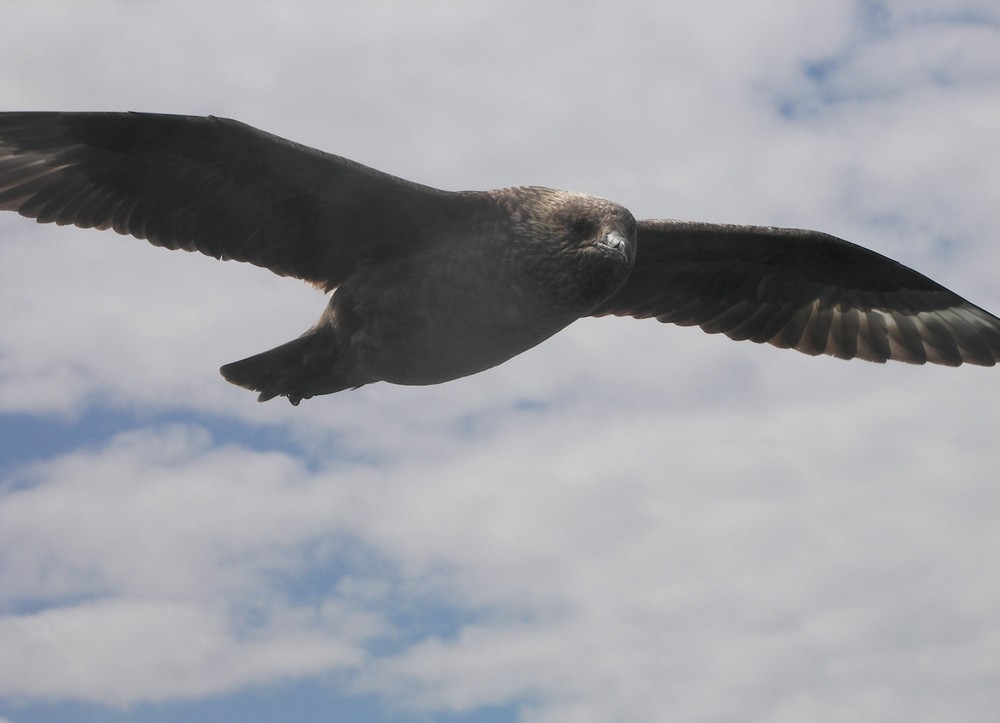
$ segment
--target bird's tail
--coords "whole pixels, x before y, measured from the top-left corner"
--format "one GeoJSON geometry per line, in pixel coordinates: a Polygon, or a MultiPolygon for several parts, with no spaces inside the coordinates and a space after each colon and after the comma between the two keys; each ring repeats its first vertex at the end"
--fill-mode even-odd
{"type": "Polygon", "coordinates": [[[297,405],[302,399],[335,392],[363,384],[344,378],[343,373],[338,373],[335,364],[338,354],[336,339],[328,329],[310,331],[298,338],[265,352],[222,366],[220,372],[227,381],[247,389],[260,392],[258,401],[263,402],[278,396],[286,396],[293,405],[297,405]]]}

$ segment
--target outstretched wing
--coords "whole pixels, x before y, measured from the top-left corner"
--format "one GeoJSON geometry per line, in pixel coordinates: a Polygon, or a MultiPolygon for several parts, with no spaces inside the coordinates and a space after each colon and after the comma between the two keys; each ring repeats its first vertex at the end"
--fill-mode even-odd
{"type": "Polygon", "coordinates": [[[246,261],[278,273],[303,279],[329,289],[341,282],[359,262],[407,253],[425,241],[424,232],[449,214],[462,197],[395,178],[351,161],[281,139],[238,122],[221,118],[128,113],[0,113],[0,207],[45,222],[115,230],[170,249],[196,250],[216,258],[246,261]]]}
{"type": "Polygon", "coordinates": [[[649,220],[639,223],[636,266],[624,286],[592,313],[596,315],[628,315],[684,325],[697,325],[707,332],[793,349],[812,355],[827,354],[846,359],[857,358],[880,362],[892,359],[915,363],[994,365],[1000,358],[1000,320],[917,272],[872,251],[823,233],[804,230],[649,220]]]}

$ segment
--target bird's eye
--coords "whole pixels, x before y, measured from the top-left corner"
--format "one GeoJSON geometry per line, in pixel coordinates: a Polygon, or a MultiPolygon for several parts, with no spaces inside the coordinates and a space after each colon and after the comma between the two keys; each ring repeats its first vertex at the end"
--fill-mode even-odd
{"type": "Polygon", "coordinates": [[[570,234],[574,239],[579,240],[591,237],[596,232],[596,226],[594,222],[585,218],[577,218],[570,222],[569,227],[570,234]]]}

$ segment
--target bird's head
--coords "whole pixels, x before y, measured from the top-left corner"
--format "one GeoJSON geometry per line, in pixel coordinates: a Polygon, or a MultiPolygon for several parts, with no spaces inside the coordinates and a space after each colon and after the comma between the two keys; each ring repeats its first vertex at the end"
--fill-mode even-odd
{"type": "Polygon", "coordinates": [[[631,271],[636,256],[636,221],[627,209],[608,200],[586,195],[537,187],[504,190],[513,225],[516,241],[522,261],[520,271],[535,287],[582,315],[607,298],[619,288],[631,271]]]}

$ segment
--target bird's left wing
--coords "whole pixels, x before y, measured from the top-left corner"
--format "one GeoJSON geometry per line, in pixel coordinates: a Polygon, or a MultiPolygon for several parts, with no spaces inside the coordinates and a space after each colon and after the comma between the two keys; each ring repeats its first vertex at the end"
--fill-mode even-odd
{"type": "Polygon", "coordinates": [[[454,214],[454,205],[469,202],[464,197],[402,180],[351,161],[279,138],[238,122],[221,118],[132,113],[18,113],[0,113],[0,207],[45,222],[115,230],[170,249],[196,250],[216,258],[246,261],[278,273],[300,278],[329,289],[342,282],[360,262],[409,253],[427,240],[423,233],[454,214]]]}
{"type": "Polygon", "coordinates": [[[1000,358],[1000,320],[919,273],[870,250],[820,232],[791,229],[648,220],[639,222],[635,268],[621,289],[591,313],[596,316],[615,314],[701,327],[704,331],[805,352],[881,362],[891,359],[920,363],[994,365],[1000,358]]]}

